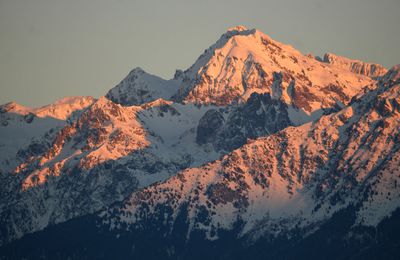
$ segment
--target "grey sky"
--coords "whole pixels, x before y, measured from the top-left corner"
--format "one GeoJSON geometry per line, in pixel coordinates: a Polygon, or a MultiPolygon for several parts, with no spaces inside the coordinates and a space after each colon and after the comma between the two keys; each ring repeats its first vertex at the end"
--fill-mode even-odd
{"type": "Polygon", "coordinates": [[[316,56],[328,51],[341,55],[372,62],[376,62],[388,67],[400,62],[400,0],[280,0],[276,1],[260,0],[225,1],[211,0],[159,0],[128,1],[124,0],[0,0],[0,104],[14,100],[24,105],[33,106],[44,105],[64,96],[79,95],[91,95],[97,97],[103,95],[123,78],[133,67],[140,66],[148,72],[167,78],[171,78],[176,68],[185,69],[229,27],[241,24],[251,28],[257,28],[279,41],[290,44],[304,53],[312,52],[316,56]]]}

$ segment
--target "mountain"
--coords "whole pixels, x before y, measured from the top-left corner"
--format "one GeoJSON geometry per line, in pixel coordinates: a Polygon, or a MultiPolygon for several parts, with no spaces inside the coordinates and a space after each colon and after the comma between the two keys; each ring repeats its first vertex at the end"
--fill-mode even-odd
{"type": "MultiPolygon", "coordinates": [[[[395,167],[398,162],[397,158],[399,145],[400,88],[399,81],[400,67],[394,67],[385,77],[386,81],[382,81],[379,88],[354,101],[351,105],[336,113],[322,117],[317,121],[297,127],[289,127],[273,135],[266,137],[259,138],[225,156],[220,160],[206,165],[198,169],[189,169],[158,186],[173,184],[164,190],[174,189],[179,192],[182,186],[185,194],[185,185],[189,185],[192,193],[197,193],[193,184],[207,190],[207,183],[218,186],[221,179],[221,188],[229,194],[230,187],[236,190],[234,197],[228,198],[239,203],[242,198],[239,196],[240,186],[249,187],[249,191],[256,191],[255,185],[269,187],[268,192],[278,192],[280,197],[284,192],[293,197],[297,197],[291,192],[303,187],[305,183],[322,175],[322,179],[332,177],[334,180],[322,180],[320,188],[329,192],[339,192],[328,185],[339,185],[343,188],[350,188],[344,180],[338,179],[343,183],[339,183],[336,174],[344,175],[359,183],[366,184],[366,180],[371,181],[375,178],[396,178],[400,176],[390,176],[391,162],[395,167]],[[279,183],[276,190],[270,186],[279,183]],[[194,180],[185,182],[188,178],[194,180]]],[[[155,186],[134,195],[140,196],[157,188],[155,186]]],[[[388,184],[384,179],[380,179],[379,183],[383,185],[388,184]]],[[[161,193],[160,198],[169,197],[165,193],[161,193]]],[[[272,200],[273,194],[263,194],[272,200]]],[[[210,192],[208,197],[213,197],[214,193],[210,192]]],[[[218,198],[225,204],[223,198],[218,198]]],[[[386,188],[395,189],[395,186],[386,188]]],[[[176,199],[181,196],[172,196],[176,199]]],[[[255,199],[254,196],[247,199],[255,199]]],[[[266,203],[272,205],[275,203],[266,203]]]]}
{"type": "Polygon", "coordinates": [[[168,99],[177,91],[179,82],[178,80],[165,80],[161,78],[154,75],[149,74],[140,68],[135,68],[115,87],[110,90],[106,95],[106,97],[116,103],[130,106],[133,105],[139,105],[150,102],[154,101],[160,98],[164,99],[168,99]]]}
{"type": "Polygon", "coordinates": [[[7,113],[12,113],[21,115],[25,115],[32,114],[37,117],[43,118],[45,117],[49,117],[61,120],[67,120],[72,114],[84,109],[92,104],[95,100],[94,98],[89,96],[84,97],[78,96],[73,97],[66,97],[58,100],[51,104],[47,105],[37,108],[31,108],[23,106],[14,102],[11,102],[0,106],[0,110],[2,114],[7,113]]]}
{"type": "Polygon", "coordinates": [[[364,87],[375,82],[370,77],[351,71],[340,63],[330,64],[302,54],[291,46],[277,42],[258,30],[238,26],[229,29],[218,41],[207,49],[196,61],[191,67],[184,71],[177,70],[173,79],[165,80],[149,74],[138,68],[134,69],[121,83],[107,93],[106,97],[115,102],[124,105],[137,105],[161,98],[183,103],[192,103],[200,105],[212,105],[223,106],[247,100],[254,93],[268,93],[275,99],[279,99],[306,112],[311,113],[323,108],[329,108],[338,102],[346,103],[364,87]]]}
{"type": "Polygon", "coordinates": [[[363,87],[373,82],[371,78],[350,72],[340,66],[333,66],[302,54],[292,47],[278,42],[261,32],[254,29],[250,30],[242,26],[238,26],[230,29],[213,45],[205,51],[189,69],[178,75],[183,83],[174,99],[186,103],[226,105],[248,99],[252,93],[269,93],[275,99],[280,99],[285,102],[310,113],[323,108],[330,107],[338,101],[345,103],[363,87]]]}
{"type": "Polygon", "coordinates": [[[58,255],[72,257],[77,255],[89,258],[106,258],[113,256],[119,259],[133,258],[144,259],[216,258],[244,259],[248,257],[274,259],[296,259],[300,258],[325,259],[350,258],[354,259],[379,258],[396,259],[396,247],[400,240],[397,231],[400,231],[399,219],[400,194],[397,186],[400,180],[398,172],[400,155],[400,65],[391,69],[378,83],[378,88],[354,99],[350,105],[337,112],[323,116],[319,120],[295,127],[288,127],[274,134],[256,139],[217,160],[198,167],[188,168],[163,182],[157,183],[132,194],[117,204],[96,214],[78,218],[50,228],[5,247],[3,251],[10,255],[23,256],[26,252],[51,257],[58,255]],[[41,243],[62,232],[72,232],[73,236],[62,237],[62,242],[41,243]],[[77,230],[83,227],[85,231],[83,238],[77,238],[77,230]],[[313,244],[320,244],[313,254],[309,252],[313,244]],[[96,244],[84,242],[96,239],[96,244]]]}
{"type": "Polygon", "coordinates": [[[70,117],[78,116],[79,113],[93,103],[95,99],[91,97],[68,97],[59,100],[52,104],[37,108],[30,108],[11,102],[0,106],[0,172],[10,171],[25,159],[25,153],[27,149],[32,153],[38,153],[42,151],[42,146],[38,144],[38,139],[46,134],[49,140],[54,137],[53,133],[65,125],[70,117]]]}
{"type": "Polygon", "coordinates": [[[4,172],[2,179],[1,217],[2,223],[1,236],[4,242],[41,229],[49,225],[64,221],[74,217],[94,212],[121,200],[137,189],[166,178],[187,167],[200,164],[217,158],[217,152],[207,151],[195,144],[195,134],[192,129],[198,121],[192,119],[195,113],[202,113],[201,108],[174,106],[163,100],[159,100],[140,106],[123,107],[102,96],[78,116],[76,120],[72,120],[57,131],[52,132],[51,137],[46,136],[18,152],[25,160],[10,172],[4,172]],[[174,129],[178,125],[182,129],[174,129]],[[167,153],[175,149],[175,153],[167,153]],[[37,149],[32,152],[32,146],[37,149]]]}
{"type": "Polygon", "coordinates": [[[322,61],[331,64],[341,67],[355,73],[365,75],[371,77],[376,77],[383,76],[387,71],[387,69],[382,66],[383,65],[377,64],[367,63],[362,61],[349,59],[349,58],[338,56],[334,54],[330,53],[326,53],[324,56],[322,61]]]}
{"type": "Polygon", "coordinates": [[[146,223],[154,221],[168,225],[172,228],[179,213],[185,210],[188,224],[187,237],[195,229],[203,231],[206,238],[212,240],[218,239],[220,230],[230,230],[240,220],[242,226],[238,236],[252,235],[253,239],[267,234],[273,236],[298,227],[311,231],[338,211],[350,205],[357,206],[355,225],[375,226],[400,206],[400,194],[397,185],[399,181],[400,137],[400,66],[391,70],[378,89],[367,94],[339,112],[324,116],[315,122],[296,127],[289,127],[275,134],[256,139],[218,160],[197,168],[187,169],[166,181],[135,193],[121,206],[111,210],[105,217],[112,228],[125,230],[130,228],[147,229],[146,223]]]}
{"type": "Polygon", "coordinates": [[[380,66],[343,58],[320,60],[274,40],[257,30],[239,26],[230,29],[185,71],[177,70],[173,79],[165,80],[137,68],[104,96],[97,99],[86,97],[67,98],[41,108],[27,108],[11,102],[0,107],[0,256],[13,259],[42,257],[55,258],[124,259],[131,257],[142,259],[161,258],[257,258],[288,259],[295,258],[294,252],[306,253],[312,243],[321,243],[321,254],[325,255],[324,248],[337,252],[325,258],[361,258],[364,254],[355,255],[354,249],[376,250],[378,256],[383,256],[379,248],[390,235],[393,239],[385,245],[390,249],[400,240],[394,233],[400,203],[397,189],[399,152],[399,65],[387,71],[380,66]],[[374,233],[381,226],[384,233],[374,233]],[[330,241],[338,241],[335,246],[329,245],[330,241]],[[336,231],[332,226],[341,226],[336,231]]]}

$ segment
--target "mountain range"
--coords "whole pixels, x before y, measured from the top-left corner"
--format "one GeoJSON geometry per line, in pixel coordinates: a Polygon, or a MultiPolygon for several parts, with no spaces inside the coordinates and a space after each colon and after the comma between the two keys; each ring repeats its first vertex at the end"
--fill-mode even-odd
{"type": "Polygon", "coordinates": [[[274,40],[259,30],[238,26],[229,29],[186,70],[177,70],[173,78],[168,81],[136,67],[121,82],[102,97],[68,97],[39,108],[28,108],[13,102],[0,106],[0,259],[202,259],[206,258],[217,259],[398,259],[400,255],[400,119],[400,64],[388,70],[382,66],[327,53],[322,58],[309,54],[305,55],[292,47],[274,40]]]}

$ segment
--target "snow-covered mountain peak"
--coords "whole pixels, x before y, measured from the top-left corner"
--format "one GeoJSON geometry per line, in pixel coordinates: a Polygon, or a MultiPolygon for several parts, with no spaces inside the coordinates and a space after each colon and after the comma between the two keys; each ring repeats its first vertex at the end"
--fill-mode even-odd
{"type": "Polygon", "coordinates": [[[185,103],[227,105],[249,99],[252,92],[263,93],[270,93],[273,98],[282,99],[285,103],[294,105],[309,113],[323,108],[330,107],[338,101],[346,103],[366,85],[373,83],[373,79],[364,75],[357,74],[334,64],[329,64],[317,61],[315,58],[304,55],[293,47],[276,41],[260,31],[254,29],[240,31],[236,30],[228,31],[213,45],[204,52],[191,67],[180,76],[182,83],[173,100],[185,103]]]}
{"type": "Polygon", "coordinates": [[[109,91],[106,95],[106,97],[116,103],[128,106],[135,105],[140,105],[149,102],[153,101],[159,98],[170,99],[173,94],[177,91],[180,81],[173,79],[169,80],[165,80],[157,76],[150,74],[146,72],[141,68],[137,67],[130,72],[118,85],[109,91]]]}
{"type": "Polygon", "coordinates": [[[145,72],[140,67],[133,69],[122,82],[108,92],[106,97],[115,102],[126,106],[139,105],[154,101],[159,98],[176,102],[223,106],[234,103],[246,101],[252,93],[270,93],[274,99],[279,99],[302,110],[309,115],[316,111],[334,106],[338,103],[347,104],[353,96],[359,93],[364,86],[369,85],[375,82],[371,75],[381,75],[384,69],[374,64],[369,64],[344,58],[332,58],[330,62],[321,62],[310,56],[304,55],[293,47],[274,40],[259,30],[247,28],[243,26],[237,26],[229,29],[197,59],[195,63],[185,71],[177,70],[173,79],[167,80],[145,72]],[[352,64],[351,68],[345,64],[352,64]]]}

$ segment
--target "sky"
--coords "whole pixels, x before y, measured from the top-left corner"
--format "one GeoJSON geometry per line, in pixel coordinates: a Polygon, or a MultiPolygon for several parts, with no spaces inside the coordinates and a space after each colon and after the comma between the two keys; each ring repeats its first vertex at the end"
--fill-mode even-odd
{"type": "Polygon", "coordinates": [[[122,80],[132,69],[139,66],[148,72],[167,79],[172,78],[176,69],[187,69],[202,52],[212,44],[230,27],[244,25],[249,28],[257,28],[276,40],[293,46],[302,52],[320,55],[329,52],[365,61],[379,63],[389,68],[393,65],[400,63],[400,0],[279,0],[275,1],[263,0],[196,0],[142,0],[0,0],[0,104],[12,101],[28,106],[39,106],[47,104],[65,96],[88,95],[98,97],[103,95],[122,80]]]}

